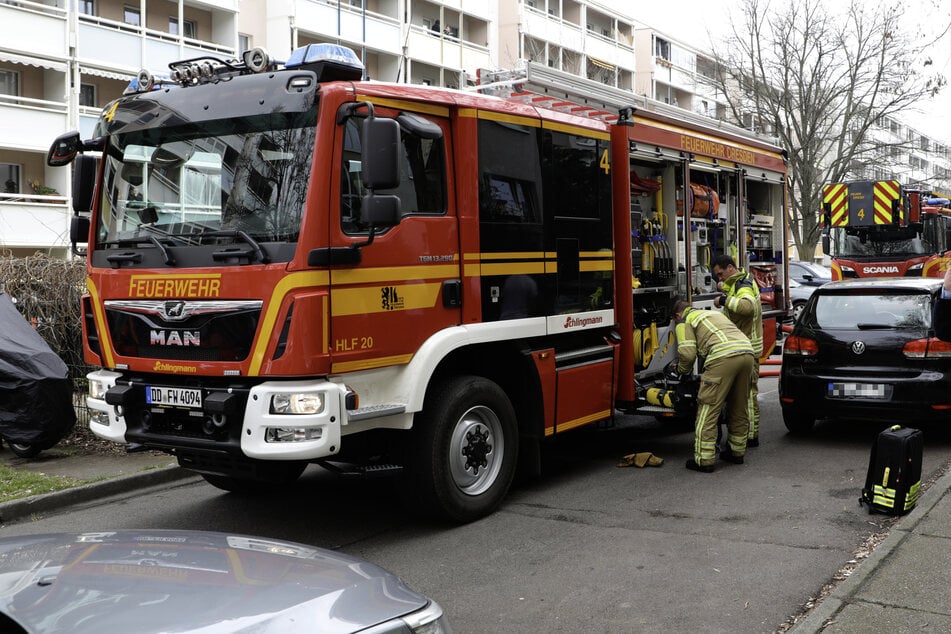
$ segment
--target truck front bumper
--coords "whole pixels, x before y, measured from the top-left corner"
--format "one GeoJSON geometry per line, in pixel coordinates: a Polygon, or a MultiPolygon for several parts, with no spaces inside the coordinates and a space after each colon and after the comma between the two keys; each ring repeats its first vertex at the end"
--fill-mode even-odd
{"type": "Polygon", "coordinates": [[[341,450],[341,426],[345,423],[347,390],[345,386],[327,381],[273,381],[244,385],[188,386],[190,390],[201,392],[200,402],[185,408],[155,404],[153,388],[177,383],[174,377],[129,378],[118,372],[100,370],[88,374],[90,390],[87,402],[90,412],[90,430],[98,436],[120,443],[136,443],[159,449],[227,453],[234,456],[268,460],[314,460],[334,455],[341,450]]]}

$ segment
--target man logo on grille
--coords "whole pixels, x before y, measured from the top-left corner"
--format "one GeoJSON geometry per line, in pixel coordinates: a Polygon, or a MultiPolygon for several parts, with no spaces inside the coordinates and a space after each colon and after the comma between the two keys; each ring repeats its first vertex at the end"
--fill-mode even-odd
{"type": "Polygon", "coordinates": [[[165,302],[163,309],[163,315],[166,320],[175,321],[184,319],[188,316],[185,311],[186,302],[182,300],[178,300],[165,302]]]}

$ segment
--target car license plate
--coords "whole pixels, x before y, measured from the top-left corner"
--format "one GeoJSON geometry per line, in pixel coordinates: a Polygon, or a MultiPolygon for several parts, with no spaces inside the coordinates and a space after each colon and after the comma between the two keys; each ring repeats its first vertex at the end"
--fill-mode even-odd
{"type": "Polygon", "coordinates": [[[146,386],[146,399],[148,404],[153,406],[198,409],[202,408],[202,394],[200,389],[154,386],[146,386]]]}
{"type": "Polygon", "coordinates": [[[851,382],[830,382],[828,385],[828,398],[851,398],[874,399],[885,399],[889,398],[887,387],[885,384],[855,383],[851,382]]]}

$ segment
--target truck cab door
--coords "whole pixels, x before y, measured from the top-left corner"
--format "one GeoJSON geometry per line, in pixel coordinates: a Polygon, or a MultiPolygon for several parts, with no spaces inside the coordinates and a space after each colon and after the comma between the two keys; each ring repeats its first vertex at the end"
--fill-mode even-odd
{"type": "Polygon", "coordinates": [[[367,219],[374,214],[362,207],[368,204],[363,167],[364,155],[373,151],[371,139],[364,138],[362,113],[340,118],[335,143],[339,157],[332,182],[337,189],[339,213],[330,213],[329,240],[332,253],[355,247],[359,255],[350,263],[330,266],[330,322],[329,343],[332,373],[407,364],[419,348],[434,332],[461,323],[461,287],[458,227],[452,196],[449,151],[449,118],[377,107],[373,116],[396,119],[400,132],[398,146],[399,180],[396,188],[372,191],[374,196],[396,196],[399,200],[399,219],[395,225],[371,231],[367,219]]]}

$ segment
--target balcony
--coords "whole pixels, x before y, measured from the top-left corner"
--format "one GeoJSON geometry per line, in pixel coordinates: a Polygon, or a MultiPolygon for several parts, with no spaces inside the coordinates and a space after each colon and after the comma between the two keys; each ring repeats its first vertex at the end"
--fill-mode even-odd
{"type": "Polygon", "coordinates": [[[78,23],[77,57],[80,61],[127,71],[133,76],[141,67],[165,73],[170,62],[208,55],[229,58],[235,57],[235,48],[214,43],[183,38],[163,32],[95,16],[81,15],[78,23]],[[118,65],[112,60],[122,60],[118,65]]]}
{"type": "Polygon", "coordinates": [[[397,56],[402,53],[400,19],[339,3],[331,4],[307,0],[296,3],[297,13],[294,24],[297,28],[326,38],[339,36],[354,42],[361,42],[370,46],[375,50],[397,56]]]}
{"type": "Polygon", "coordinates": [[[29,55],[34,55],[63,60],[68,54],[67,41],[67,11],[57,7],[25,0],[18,0],[13,4],[0,3],[0,24],[4,25],[1,46],[5,49],[29,55]]]}
{"type": "Polygon", "coordinates": [[[423,26],[415,25],[410,25],[407,41],[410,55],[414,60],[424,60],[429,63],[460,70],[467,70],[474,71],[479,68],[487,68],[492,66],[488,46],[474,44],[448,34],[435,32],[423,26]]]}
{"type": "Polygon", "coordinates": [[[68,123],[67,104],[63,102],[48,101],[17,96],[0,95],[0,118],[3,122],[0,144],[6,148],[46,152],[53,139],[67,130],[68,123]]]}
{"type": "Polygon", "coordinates": [[[33,248],[68,247],[70,218],[66,197],[17,194],[0,194],[0,246],[8,248],[33,248]]]}
{"type": "Polygon", "coordinates": [[[614,65],[630,67],[634,65],[634,52],[632,47],[619,43],[608,37],[588,31],[584,47],[584,52],[589,56],[614,65]]]}
{"type": "Polygon", "coordinates": [[[581,27],[573,23],[556,16],[546,14],[536,9],[523,5],[523,16],[522,28],[525,35],[548,42],[553,42],[564,48],[579,51],[583,50],[584,39],[581,27]]]}

